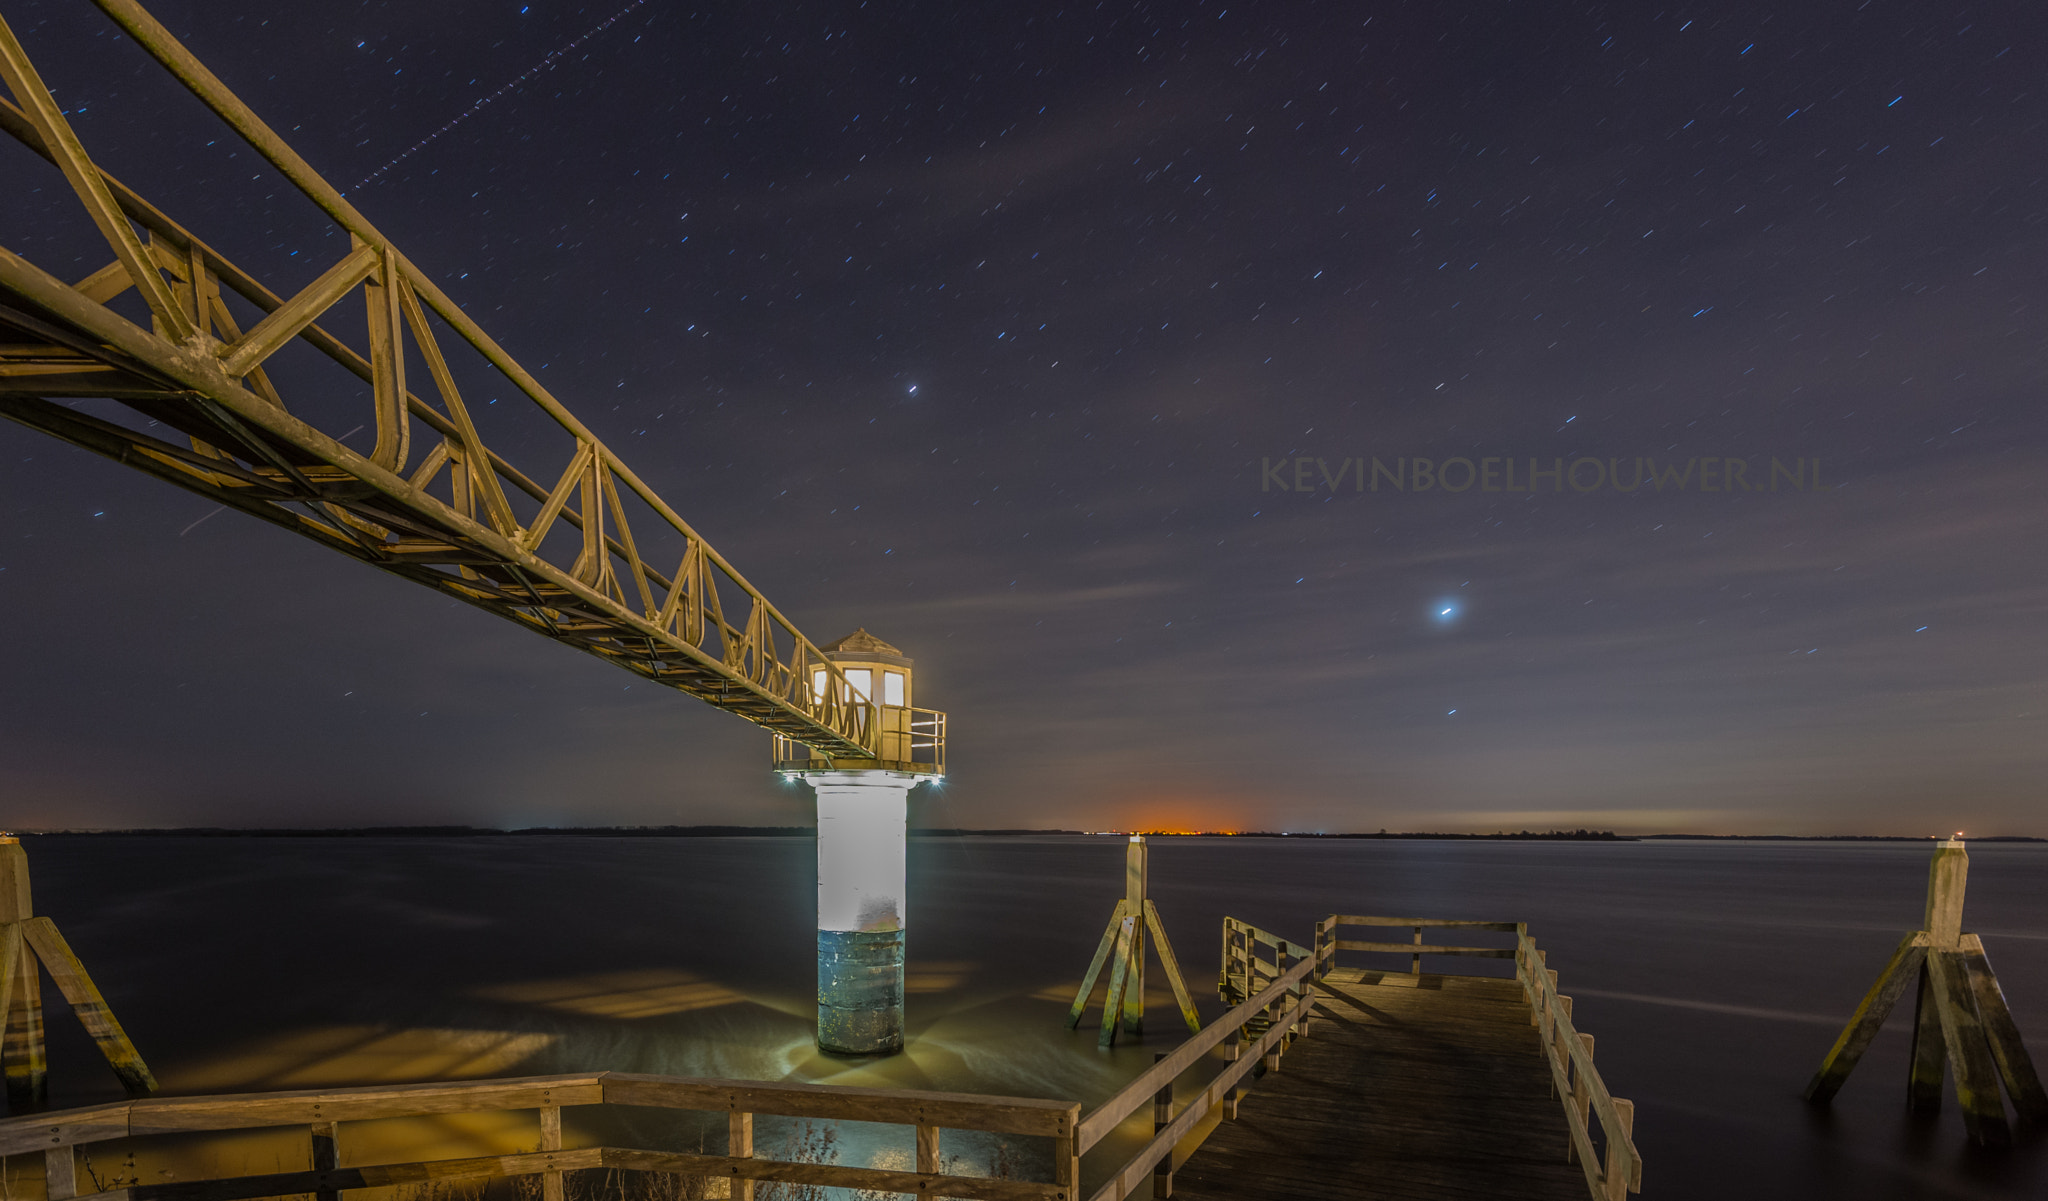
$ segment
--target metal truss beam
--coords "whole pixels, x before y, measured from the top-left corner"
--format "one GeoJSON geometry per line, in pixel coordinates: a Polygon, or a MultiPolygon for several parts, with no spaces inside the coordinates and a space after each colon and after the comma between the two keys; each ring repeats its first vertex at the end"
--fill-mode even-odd
{"type": "Polygon", "coordinates": [[[831,755],[873,759],[880,743],[874,705],[857,698],[836,666],[596,436],[133,0],[95,2],[351,237],[349,252],[293,297],[282,297],[93,164],[10,28],[0,19],[0,75],[15,103],[0,102],[0,129],[60,169],[115,255],[112,264],[71,285],[0,245],[0,414],[486,610],[831,755]],[[531,476],[485,442],[437,339],[437,329],[469,345],[528,403],[574,442],[566,462],[531,476]],[[363,455],[295,413],[263,364],[297,341],[370,388],[375,447],[363,455]],[[367,355],[326,329],[346,297],[360,290],[367,319],[367,355]],[[108,397],[183,441],[78,411],[66,400],[108,397]],[[146,330],[109,306],[133,287],[151,317],[146,330]],[[407,358],[426,364],[432,399],[407,389],[407,358]],[[231,294],[264,314],[244,331],[225,302],[231,294]]]}

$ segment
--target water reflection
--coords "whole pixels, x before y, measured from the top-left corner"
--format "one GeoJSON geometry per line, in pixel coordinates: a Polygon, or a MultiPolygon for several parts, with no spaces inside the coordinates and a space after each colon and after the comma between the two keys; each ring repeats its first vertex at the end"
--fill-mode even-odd
{"type": "Polygon", "coordinates": [[[518,1004],[534,1005],[591,1016],[631,1020],[717,1007],[743,1001],[747,998],[727,986],[689,972],[665,968],[644,971],[608,973],[497,985],[474,990],[478,997],[518,1004]]]}
{"type": "Polygon", "coordinates": [[[510,1075],[558,1040],[555,1034],[485,1030],[420,1028],[392,1030],[363,1026],[329,1026],[312,1028],[261,1038],[201,1061],[183,1065],[166,1075],[166,1088],[186,1094],[311,1088],[446,1079],[465,1079],[510,1075]]]}

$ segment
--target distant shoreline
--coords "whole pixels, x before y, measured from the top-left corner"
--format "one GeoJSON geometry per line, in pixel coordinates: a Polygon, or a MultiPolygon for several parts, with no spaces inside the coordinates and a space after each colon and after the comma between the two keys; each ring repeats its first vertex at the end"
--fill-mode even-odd
{"type": "MultiPolygon", "coordinates": [[[[535,827],[512,829],[460,826],[414,826],[342,828],[246,828],[200,827],[109,829],[20,830],[16,833],[39,837],[328,838],[363,837],[449,838],[538,836],[638,838],[813,837],[813,826],[694,826],[535,827]]],[[[1851,842],[1933,842],[1941,836],[1733,834],[1661,834],[1627,835],[1593,830],[1468,833],[1438,832],[1359,832],[1245,831],[1217,832],[1135,831],[1086,831],[1066,829],[1025,829],[911,828],[914,837],[1026,837],[1033,836],[1122,837],[1139,832],[1151,837],[1230,839],[1234,838],[1574,842],[1696,841],[1851,842]]],[[[1969,843],[2043,843],[2048,838],[2011,835],[1966,838],[1969,843]]]]}

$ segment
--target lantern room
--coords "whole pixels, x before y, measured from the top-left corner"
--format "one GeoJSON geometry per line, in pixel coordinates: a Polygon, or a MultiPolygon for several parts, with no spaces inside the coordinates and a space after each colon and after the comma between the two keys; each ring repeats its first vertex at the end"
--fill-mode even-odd
{"type": "Polygon", "coordinates": [[[777,771],[876,769],[911,772],[919,776],[944,775],[944,713],[914,707],[914,662],[897,648],[861,628],[819,649],[839,670],[839,678],[821,666],[809,673],[812,703],[824,705],[836,688],[838,705],[864,707],[869,727],[875,731],[876,759],[835,758],[786,737],[777,736],[773,751],[777,771]]]}

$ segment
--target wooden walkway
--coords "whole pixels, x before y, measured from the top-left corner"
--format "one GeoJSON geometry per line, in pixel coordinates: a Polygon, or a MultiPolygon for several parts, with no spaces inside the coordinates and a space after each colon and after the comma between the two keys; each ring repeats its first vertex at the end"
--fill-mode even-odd
{"type": "MultiPolygon", "coordinates": [[[[148,1097],[60,1112],[18,1112],[0,1120],[0,1179],[16,1178],[16,1157],[40,1159],[44,1201],[70,1201],[102,1186],[87,1157],[125,1164],[132,1186],[96,1193],[96,1201],[243,1201],[455,1182],[514,1181],[523,1195],[562,1201],[572,1172],[609,1174],[601,1193],[620,1201],[626,1178],[706,1182],[698,1195],[743,1197],[816,1188],[982,1201],[1116,1201],[1143,1194],[1237,1201],[1311,1201],[1328,1198],[1620,1201],[1641,1190],[1641,1158],[1632,1141],[1634,1105],[1610,1094],[1545,956],[1520,923],[1333,915],[1319,921],[1310,947],[1226,917],[1220,991],[1235,1005],[1084,1116],[1080,1103],[1060,1100],[608,1073],[202,1097],[148,1097]],[[893,1124],[916,1158],[877,1166],[812,1162],[799,1148],[756,1154],[755,1118],[893,1124]],[[465,1156],[392,1162],[359,1128],[366,1121],[525,1113],[465,1156]],[[694,1112],[676,1131],[724,1121],[723,1146],[665,1146],[602,1120],[565,1144],[562,1109],[612,1106],[694,1112]],[[305,1152],[251,1176],[244,1160],[189,1162],[192,1136],[288,1126],[303,1130],[305,1152]],[[1514,959],[1516,980],[1336,968],[1340,952],[1514,959]],[[941,1147],[965,1133],[984,1147],[1018,1135],[1050,1145],[1049,1179],[1023,1180],[941,1147]],[[1149,1107],[1153,1138],[1104,1175],[1099,1155],[1084,1178],[1083,1159],[1149,1107]],[[1426,944],[1430,928],[1513,934],[1513,947],[1426,944]],[[1413,942],[1345,939],[1342,927],[1409,929],[1413,942]],[[625,1137],[622,1145],[588,1145],[595,1130],[625,1137]],[[1585,1163],[1565,1161],[1575,1143],[1585,1163]],[[1176,1174],[1167,1165],[1191,1148],[1176,1174]]],[[[59,972],[73,961],[44,946],[34,919],[0,923],[0,982],[15,980],[28,952],[59,972]]],[[[1113,1031],[1130,1009],[1114,1002],[1138,942],[1123,936],[1104,1022],[1113,1031]]],[[[1128,904],[1118,923],[1126,936],[1136,932],[1128,904]]]]}
{"type": "Polygon", "coordinates": [[[1565,1158],[1570,1137],[1562,1104],[1551,1092],[1550,1075],[1522,988],[1512,980],[1337,969],[1316,985],[1313,1029],[1289,1049],[1281,1071],[1261,1076],[1241,1103],[1236,1122],[1222,1122],[1174,1177],[1173,1196],[1191,1201],[1338,1198],[1471,1198],[1585,1201],[1589,1189],[1581,1168],[1565,1158]]]}

